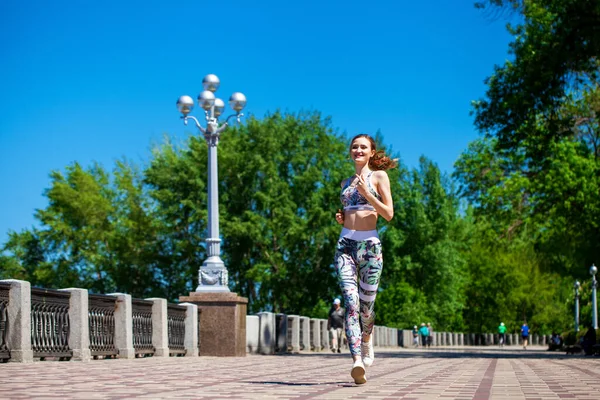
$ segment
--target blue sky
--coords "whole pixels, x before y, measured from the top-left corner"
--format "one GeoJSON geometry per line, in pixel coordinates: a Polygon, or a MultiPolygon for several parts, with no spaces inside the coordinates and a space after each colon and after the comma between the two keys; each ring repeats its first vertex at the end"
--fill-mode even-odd
{"type": "Polygon", "coordinates": [[[495,18],[474,8],[474,0],[384,1],[370,3],[362,1],[240,1],[210,2],[122,1],[2,0],[0,8],[0,245],[6,241],[9,229],[18,231],[35,226],[34,211],[47,206],[44,190],[50,186],[49,174],[76,161],[87,167],[95,160],[111,170],[115,160],[126,157],[139,164],[148,161],[152,145],[162,142],[166,134],[183,139],[196,131],[182,124],[174,103],[182,93],[197,98],[203,76],[213,72],[222,80],[218,95],[226,101],[233,91],[241,91],[248,97],[247,111],[259,118],[278,108],[284,111],[317,110],[332,117],[333,125],[347,134],[383,132],[385,140],[410,168],[416,166],[421,155],[427,156],[448,173],[467,144],[479,136],[472,124],[470,101],[485,96],[484,79],[492,73],[494,64],[503,64],[511,37],[505,30],[506,18],[495,18]]]}

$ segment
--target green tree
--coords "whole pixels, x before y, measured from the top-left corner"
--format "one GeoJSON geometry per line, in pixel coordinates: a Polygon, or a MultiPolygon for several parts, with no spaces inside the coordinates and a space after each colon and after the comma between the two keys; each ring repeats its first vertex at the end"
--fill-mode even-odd
{"type": "Polygon", "coordinates": [[[565,100],[582,85],[598,81],[599,76],[600,36],[600,3],[594,0],[490,0],[476,3],[480,7],[508,7],[517,11],[523,22],[516,26],[508,25],[508,30],[515,38],[509,49],[512,59],[506,61],[504,65],[495,67],[494,74],[487,79],[488,88],[486,98],[475,102],[475,124],[484,133],[498,137],[497,145],[503,149],[517,147],[527,138],[530,145],[526,147],[527,153],[535,159],[544,156],[546,145],[556,138],[570,135],[573,120],[559,112],[565,100]],[[535,129],[540,118],[546,121],[548,129],[539,131],[535,129]]]}
{"type": "Polygon", "coordinates": [[[4,246],[4,254],[2,260],[2,275],[19,276],[32,282],[32,284],[51,288],[73,286],[84,287],[95,293],[105,293],[117,291],[129,293],[136,297],[146,297],[154,295],[165,295],[162,285],[156,280],[161,278],[160,264],[155,251],[160,245],[152,219],[148,212],[150,206],[142,187],[141,173],[126,162],[118,162],[114,171],[114,180],[98,163],[86,170],[76,163],[67,167],[64,174],[58,171],[51,172],[51,186],[46,192],[49,202],[48,208],[37,211],[36,217],[42,225],[41,229],[10,234],[10,239],[4,246]]]}
{"type": "Polygon", "coordinates": [[[466,267],[461,251],[462,224],[458,215],[458,202],[449,178],[441,174],[437,166],[422,156],[419,168],[409,172],[402,168],[398,177],[398,185],[394,185],[395,217],[383,232],[382,238],[385,262],[382,283],[382,291],[378,298],[377,311],[385,323],[411,326],[419,322],[433,322],[436,327],[446,329],[457,329],[463,326],[462,315],[463,300],[462,296],[466,267]]]}

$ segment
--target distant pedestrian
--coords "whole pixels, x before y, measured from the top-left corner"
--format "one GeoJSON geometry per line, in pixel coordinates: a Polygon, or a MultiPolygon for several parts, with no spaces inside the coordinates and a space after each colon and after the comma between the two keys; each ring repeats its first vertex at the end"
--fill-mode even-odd
{"type": "Polygon", "coordinates": [[[424,347],[426,347],[429,333],[427,326],[426,327],[425,323],[421,323],[421,327],[419,329],[419,333],[421,337],[421,345],[424,347]]]}
{"type": "Polygon", "coordinates": [[[341,307],[341,302],[339,298],[336,298],[333,302],[333,304],[329,312],[327,324],[327,328],[331,335],[331,348],[332,352],[341,353],[342,338],[342,334],[344,326],[345,312],[344,308],[341,307]]]}
{"type": "Polygon", "coordinates": [[[415,325],[412,331],[413,339],[413,345],[414,347],[418,347],[419,345],[419,332],[417,326],[415,325]]]}
{"type": "Polygon", "coordinates": [[[428,332],[427,341],[427,347],[431,347],[431,346],[433,343],[433,330],[431,324],[432,323],[427,323],[428,332]]]}
{"type": "Polygon", "coordinates": [[[529,328],[526,322],[522,325],[521,330],[521,334],[523,342],[523,348],[526,349],[528,344],[528,340],[530,332],[529,328]]]}
{"type": "Polygon", "coordinates": [[[502,347],[504,346],[506,338],[506,327],[504,323],[502,321],[498,327],[499,341],[499,346],[502,347]]]}

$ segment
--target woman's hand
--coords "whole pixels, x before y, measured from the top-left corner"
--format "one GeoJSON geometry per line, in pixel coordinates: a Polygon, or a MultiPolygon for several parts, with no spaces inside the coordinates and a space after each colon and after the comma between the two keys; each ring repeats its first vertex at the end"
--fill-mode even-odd
{"type": "Polygon", "coordinates": [[[341,209],[338,209],[338,211],[335,216],[336,220],[339,224],[343,224],[344,222],[344,214],[341,209]]]}
{"type": "Polygon", "coordinates": [[[367,194],[366,182],[363,177],[359,174],[355,174],[356,182],[355,184],[356,188],[362,196],[366,198],[367,194]]]}

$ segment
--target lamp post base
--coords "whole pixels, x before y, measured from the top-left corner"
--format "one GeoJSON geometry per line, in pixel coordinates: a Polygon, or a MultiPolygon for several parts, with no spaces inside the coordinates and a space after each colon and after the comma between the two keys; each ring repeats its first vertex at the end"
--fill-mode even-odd
{"type": "Polygon", "coordinates": [[[222,260],[217,256],[213,256],[205,260],[198,273],[198,280],[199,284],[195,292],[230,292],[228,285],[228,272],[222,260]]]}
{"type": "Polygon", "coordinates": [[[196,304],[201,311],[201,318],[199,322],[200,348],[200,356],[246,357],[246,319],[248,299],[231,292],[192,292],[187,296],[180,296],[179,301],[196,304]]]}

